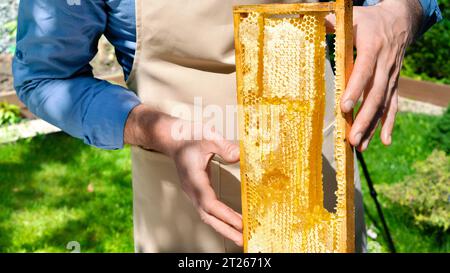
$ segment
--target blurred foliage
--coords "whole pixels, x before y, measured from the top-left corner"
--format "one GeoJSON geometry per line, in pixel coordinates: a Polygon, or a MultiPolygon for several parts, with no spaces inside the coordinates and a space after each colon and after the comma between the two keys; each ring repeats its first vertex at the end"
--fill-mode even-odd
{"type": "MultiPolygon", "coordinates": [[[[15,40],[16,39],[17,29],[17,20],[13,20],[5,24],[4,27],[6,30],[8,36],[11,40],[15,40]]],[[[15,53],[16,45],[15,47],[15,44],[10,46],[6,49],[6,52],[12,55],[15,53]]]]}
{"type": "Polygon", "coordinates": [[[402,75],[422,80],[428,80],[446,84],[450,84],[450,19],[450,0],[438,0],[439,4],[444,20],[438,23],[431,28],[426,33],[407,49],[403,65],[402,75]]]}
{"type": "MultiPolygon", "coordinates": [[[[429,136],[440,117],[421,114],[399,112],[397,116],[394,129],[392,146],[385,147],[379,138],[380,128],[378,128],[372,141],[364,155],[369,171],[376,188],[380,193],[379,198],[389,227],[398,252],[420,252],[424,253],[431,252],[450,252],[450,236],[449,231],[439,237],[435,232],[423,228],[417,225],[408,208],[392,202],[382,194],[382,187],[388,187],[406,180],[406,177],[413,175],[416,171],[413,167],[415,162],[425,160],[433,152],[433,148],[429,143],[429,136]]],[[[369,191],[365,181],[365,177],[361,175],[366,224],[378,237],[368,239],[370,251],[379,252],[385,252],[389,249],[382,232],[383,229],[369,191]],[[381,251],[379,247],[375,242],[381,244],[381,251]]]]}
{"type": "Polygon", "coordinates": [[[381,188],[384,195],[392,202],[406,208],[409,213],[412,214],[416,224],[426,229],[431,228],[435,229],[440,232],[446,232],[450,228],[450,157],[443,152],[435,150],[426,160],[417,162],[413,166],[416,171],[416,173],[406,177],[401,183],[381,188]]]}
{"type": "Polygon", "coordinates": [[[0,126],[3,125],[9,125],[17,123],[19,123],[22,119],[20,115],[20,109],[18,106],[4,102],[0,102],[0,126]]]}
{"type": "Polygon", "coordinates": [[[446,111],[442,116],[437,122],[435,127],[434,128],[431,132],[430,137],[431,141],[430,142],[432,146],[439,150],[445,151],[448,154],[446,155],[450,154],[450,106],[449,104],[446,111]]]}

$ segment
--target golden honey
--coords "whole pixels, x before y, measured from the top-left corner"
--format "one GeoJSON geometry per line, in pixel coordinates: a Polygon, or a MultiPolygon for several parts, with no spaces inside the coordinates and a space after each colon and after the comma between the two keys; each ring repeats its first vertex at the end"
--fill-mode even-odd
{"type": "MultiPolygon", "coordinates": [[[[344,252],[352,250],[348,227],[352,222],[348,214],[353,212],[348,206],[348,184],[354,182],[347,178],[348,164],[343,135],[345,127],[337,127],[336,141],[337,177],[338,186],[336,211],[332,213],[325,209],[323,203],[322,174],[322,135],[325,101],[325,58],[326,54],[325,29],[325,16],[328,12],[321,9],[315,11],[310,8],[304,12],[298,9],[290,13],[285,5],[272,5],[270,11],[261,5],[253,8],[245,8],[245,12],[235,11],[236,61],[237,66],[238,100],[241,107],[239,113],[239,125],[241,152],[241,171],[244,229],[244,251],[249,252],[344,252]],[[281,7],[282,12],[277,12],[277,6],[281,7]]],[[[345,119],[337,112],[337,121],[340,126],[345,126],[345,119]]],[[[309,7],[302,3],[292,7],[309,7]]],[[[347,73],[337,75],[337,81],[347,73]]],[[[343,58],[346,54],[338,54],[338,58],[343,58]]]]}

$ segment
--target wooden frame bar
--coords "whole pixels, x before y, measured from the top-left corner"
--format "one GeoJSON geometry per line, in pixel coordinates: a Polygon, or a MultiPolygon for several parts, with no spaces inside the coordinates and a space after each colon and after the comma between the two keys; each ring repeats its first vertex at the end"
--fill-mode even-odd
{"type": "Polygon", "coordinates": [[[234,13],[244,13],[253,12],[273,14],[283,14],[298,13],[302,13],[310,11],[319,12],[321,11],[326,12],[333,12],[335,9],[335,2],[325,2],[323,3],[307,3],[285,4],[274,4],[252,5],[240,5],[234,7],[234,13]]]}
{"type": "MultiPolygon", "coordinates": [[[[246,224],[248,215],[247,214],[248,207],[247,202],[247,191],[245,183],[241,183],[242,207],[242,222],[246,224]]],[[[243,53],[241,44],[239,40],[235,38],[235,43],[236,67],[242,67],[242,62],[241,57],[243,53]]],[[[233,15],[234,25],[234,37],[238,37],[239,33],[239,29],[241,16],[241,12],[236,12],[236,8],[233,15]]],[[[243,249],[244,253],[248,253],[248,227],[245,225],[243,225],[243,249]]],[[[242,73],[236,73],[237,89],[238,90],[242,90],[243,80],[242,73]]],[[[238,91],[237,94],[238,107],[238,111],[242,111],[243,100],[240,92],[238,91]]],[[[243,137],[242,133],[244,130],[243,122],[238,122],[239,130],[238,129],[239,139],[243,137]]],[[[244,149],[243,142],[239,141],[240,150],[243,151],[244,149]]],[[[241,160],[244,160],[244,154],[241,154],[241,160]]],[[[238,116],[242,116],[242,113],[238,112],[238,116]]]]}
{"type": "Polygon", "coordinates": [[[352,13],[353,9],[351,0],[337,0],[335,13],[336,15],[336,43],[335,47],[336,61],[336,71],[338,71],[336,76],[335,109],[336,124],[335,133],[335,148],[336,170],[337,180],[345,181],[345,188],[337,190],[345,195],[345,204],[342,204],[345,208],[346,213],[344,226],[345,232],[341,235],[346,237],[346,246],[341,246],[340,249],[345,249],[345,252],[355,252],[355,221],[354,217],[355,213],[354,206],[354,157],[353,148],[348,141],[348,137],[353,121],[353,113],[343,115],[340,107],[341,98],[344,92],[351,74],[353,66],[353,17],[352,13]],[[343,157],[337,156],[338,151],[342,152],[343,157]]]}
{"type": "MultiPolygon", "coordinates": [[[[250,13],[259,13],[260,18],[258,20],[259,24],[263,24],[264,16],[283,14],[306,14],[312,12],[334,12],[336,16],[336,25],[335,29],[336,37],[336,69],[337,73],[335,79],[336,86],[335,95],[335,112],[336,122],[334,138],[335,148],[336,170],[336,177],[337,181],[345,181],[337,191],[337,206],[340,212],[345,213],[342,222],[338,223],[341,231],[337,236],[342,245],[334,247],[340,252],[355,252],[354,185],[354,157],[353,148],[348,141],[348,136],[353,120],[353,113],[345,115],[340,111],[340,100],[345,89],[353,67],[353,43],[352,4],[352,0],[336,0],[336,2],[320,3],[278,4],[235,6],[233,11],[234,13],[234,29],[235,37],[239,37],[239,33],[241,16],[250,13]]],[[[244,182],[242,185],[242,200],[243,220],[245,224],[248,219],[247,210],[247,190],[244,182]]],[[[243,53],[239,39],[235,39],[236,59],[236,67],[242,67],[241,56],[243,53]]],[[[244,223],[243,232],[244,236],[244,252],[248,252],[248,229],[244,223]]],[[[237,71],[236,75],[237,79],[237,90],[241,90],[243,83],[243,75],[237,71]]],[[[243,105],[241,94],[238,91],[238,104],[243,105]]],[[[243,130],[243,124],[239,121],[239,135],[243,130]]],[[[263,68],[259,66],[258,70],[260,79],[263,68]]],[[[246,159],[244,153],[241,153],[241,161],[246,159]]],[[[242,141],[240,141],[241,151],[244,147],[242,141]]]]}

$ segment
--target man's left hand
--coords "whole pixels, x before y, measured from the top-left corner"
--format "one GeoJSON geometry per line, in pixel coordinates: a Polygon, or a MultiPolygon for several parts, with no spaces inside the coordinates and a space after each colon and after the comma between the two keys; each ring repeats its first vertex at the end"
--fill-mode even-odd
{"type": "MultiPolygon", "coordinates": [[[[363,97],[362,104],[357,114],[349,135],[349,142],[360,151],[366,150],[380,121],[382,125],[380,136],[383,144],[390,145],[392,141],[392,133],[398,105],[398,79],[406,47],[411,44],[418,29],[422,15],[421,6],[418,0],[385,0],[376,5],[363,7],[354,7],[353,11],[354,37],[354,42],[357,52],[357,56],[351,76],[341,101],[341,110],[345,113],[352,111],[359,98],[363,97]]],[[[334,18],[329,16],[327,20],[333,25],[334,18]]]]}

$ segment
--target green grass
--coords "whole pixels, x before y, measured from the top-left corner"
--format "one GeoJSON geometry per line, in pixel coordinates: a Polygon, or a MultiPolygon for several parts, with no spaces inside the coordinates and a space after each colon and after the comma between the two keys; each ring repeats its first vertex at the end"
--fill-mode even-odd
{"type": "Polygon", "coordinates": [[[118,151],[104,151],[86,146],[80,141],[61,133],[36,138],[0,146],[0,252],[70,252],[66,248],[69,241],[79,241],[82,252],[133,252],[132,223],[132,202],[131,177],[129,149],[118,151]]]}
{"type": "Polygon", "coordinates": [[[392,145],[387,147],[382,144],[379,138],[379,128],[376,133],[368,149],[364,154],[364,156],[369,166],[371,175],[375,181],[382,183],[394,183],[398,182],[413,172],[412,165],[415,161],[424,160],[432,152],[433,148],[429,143],[429,137],[430,132],[434,127],[438,117],[421,114],[407,113],[398,113],[393,132],[393,141],[392,145]]]}
{"type": "MultiPolygon", "coordinates": [[[[413,173],[412,163],[418,161],[426,159],[433,149],[429,143],[428,137],[438,118],[425,115],[406,113],[400,113],[396,121],[393,138],[393,144],[389,147],[384,147],[379,139],[378,135],[374,139],[364,155],[370,173],[376,187],[383,184],[387,185],[396,183],[401,181],[408,175],[413,173]]],[[[429,231],[425,231],[420,229],[415,225],[407,209],[398,206],[389,202],[379,189],[379,198],[382,204],[389,227],[398,252],[450,252],[450,235],[446,233],[439,243],[436,235],[429,231]]],[[[388,250],[387,245],[381,234],[381,225],[374,204],[369,195],[364,177],[362,177],[364,201],[366,210],[366,222],[367,226],[378,231],[378,236],[376,240],[381,246],[384,251],[388,250]]]]}
{"type": "MultiPolygon", "coordinates": [[[[132,219],[131,163],[128,148],[120,151],[104,151],[86,146],[80,141],[60,133],[0,146],[0,252],[70,252],[65,248],[69,241],[79,241],[82,252],[133,252],[132,219]],[[89,185],[93,185],[93,193],[87,189],[89,185]]],[[[396,122],[393,145],[387,148],[382,145],[377,135],[365,155],[369,170],[376,185],[397,183],[413,172],[412,163],[418,160],[424,160],[432,151],[427,136],[438,118],[424,115],[400,113],[396,122]]],[[[449,236],[444,237],[443,241],[439,244],[433,235],[416,227],[404,208],[396,207],[383,198],[381,193],[381,201],[396,245],[399,252],[450,252],[449,236]]],[[[381,235],[379,223],[373,203],[368,194],[366,185],[363,180],[363,191],[367,212],[366,216],[367,226],[378,231],[378,238],[370,243],[387,251],[387,246],[381,235]]]]}

